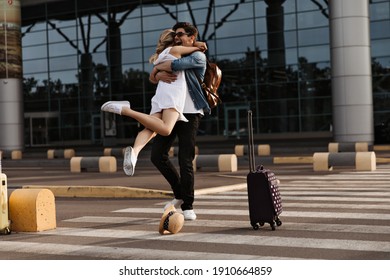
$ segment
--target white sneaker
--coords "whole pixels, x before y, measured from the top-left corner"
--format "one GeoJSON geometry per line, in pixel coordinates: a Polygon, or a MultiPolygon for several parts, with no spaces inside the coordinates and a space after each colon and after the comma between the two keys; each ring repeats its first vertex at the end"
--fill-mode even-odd
{"type": "Polygon", "coordinates": [[[180,206],[185,202],[181,199],[173,199],[173,200],[167,203],[164,207],[164,212],[169,206],[173,205],[176,209],[180,209],[180,206]]]}
{"type": "Polygon", "coordinates": [[[127,146],[125,150],[124,157],[123,165],[123,169],[126,175],[131,176],[133,176],[134,175],[135,167],[137,161],[137,157],[134,152],[133,148],[131,146],[127,146]]]}
{"type": "Polygon", "coordinates": [[[183,211],[184,219],[187,220],[196,220],[197,217],[194,211],[195,210],[185,210],[183,211]]]}
{"type": "Polygon", "coordinates": [[[101,111],[103,111],[117,114],[121,115],[121,112],[124,106],[125,107],[130,108],[130,102],[128,101],[108,101],[101,106],[101,111]]]}

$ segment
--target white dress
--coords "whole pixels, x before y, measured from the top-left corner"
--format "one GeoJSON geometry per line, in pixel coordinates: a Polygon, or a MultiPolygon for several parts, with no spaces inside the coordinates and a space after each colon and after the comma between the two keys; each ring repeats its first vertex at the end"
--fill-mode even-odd
{"type": "MultiPolygon", "coordinates": [[[[185,77],[184,71],[179,71],[174,73],[177,74],[177,80],[169,84],[159,80],[157,87],[156,92],[151,101],[151,110],[150,114],[159,113],[164,109],[173,108],[179,113],[178,121],[183,121],[188,122],[188,120],[184,117],[183,112],[185,101],[187,89],[187,85],[185,77]]],[[[171,47],[168,47],[160,53],[157,59],[154,63],[154,65],[158,64],[165,61],[177,59],[177,58],[169,53],[171,47]]]]}

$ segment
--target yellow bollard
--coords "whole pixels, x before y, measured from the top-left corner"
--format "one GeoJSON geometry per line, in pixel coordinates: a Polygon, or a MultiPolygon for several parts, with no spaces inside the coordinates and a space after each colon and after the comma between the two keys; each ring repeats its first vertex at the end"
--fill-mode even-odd
{"type": "Polygon", "coordinates": [[[17,189],[12,192],[9,199],[9,214],[11,222],[11,230],[18,232],[35,232],[48,230],[56,228],[56,219],[55,198],[53,193],[47,189],[17,189]]]}

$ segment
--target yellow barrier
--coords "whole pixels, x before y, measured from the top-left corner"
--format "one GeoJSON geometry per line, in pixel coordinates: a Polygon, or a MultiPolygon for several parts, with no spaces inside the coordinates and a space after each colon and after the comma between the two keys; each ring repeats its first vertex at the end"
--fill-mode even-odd
{"type": "Polygon", "coordinates": [[[56,219],[55,198],[53,193],[47,189],[17,189],[12,192],[9,199],[9,214],[11,222],[11,230],[18,232],[33,232],[49,230],[56,228],[56,219]]]}

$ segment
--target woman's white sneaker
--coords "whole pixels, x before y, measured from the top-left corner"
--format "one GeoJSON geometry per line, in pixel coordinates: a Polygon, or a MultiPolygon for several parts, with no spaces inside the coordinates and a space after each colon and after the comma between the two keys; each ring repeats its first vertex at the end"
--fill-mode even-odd
{"type": "Polygon", "coordinates": [[[135,166],[137,161],[137,157],[134,152],[133,148],[131,146],[127,146],[125,150],[124,157],[123,165],[123,169],[126,175],[131,176],[133,176],[135,171],[135,166]]]}
{"type": "Polygon", "coordinates": [[[122,112],[123,107],[130,108],[130,102],[128,101],[108,101],[101,106],[101,111],[113,113],[121,115],[121,110],[122,112]]]}

